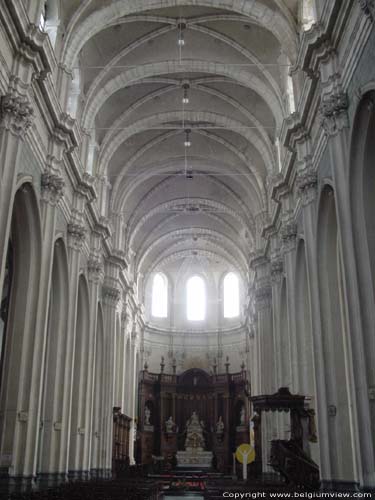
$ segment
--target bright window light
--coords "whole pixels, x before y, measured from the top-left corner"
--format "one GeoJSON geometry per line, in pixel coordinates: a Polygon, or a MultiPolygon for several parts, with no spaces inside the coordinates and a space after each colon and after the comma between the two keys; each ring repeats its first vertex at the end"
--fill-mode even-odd
{"type": "Polygon", "coordinates": [[[224,317],[228,318],[239,317],[239,284],[238,277],[234,273],[230,272],[225,276],[223,284],[224,292],[224,317]]]}
{"type": "Polygon", "coordinates": [[[46,20],[46,4],[44,4],[42,8],[42,9],[39,21],[39,27],[41,31],[43,31],[45,30],[46,20]]]}
{"type": "Polygon", "coordinates": [[[152,316],[162,318],[166,318],[168,310],[168,283],[166,278],[163,274],[159,273],[154,276],[152,288],[152,316]]]}
{"type": "Polygon", "coordinates": [[[205,319],[206,305],[206,294],[205,285],[203,279],[198,276],[192,276],[187,282],[187,319],[191,321],[199,321],[205,319]]]}

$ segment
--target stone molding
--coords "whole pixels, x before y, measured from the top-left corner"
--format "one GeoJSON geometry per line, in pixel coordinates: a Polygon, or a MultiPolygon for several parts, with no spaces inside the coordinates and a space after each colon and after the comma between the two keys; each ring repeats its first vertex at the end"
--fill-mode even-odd
{"type": "Polygon", "coordinates": [[[333,136],[345,128],[349,127],[349,120],[347,111],[349,106],[349,100],[346,92],[340,91],[334,91],[324,97],[323,98],[320,107],[321,123],[327,136],[333,136]]]}
{"type": "Polygon", "coordinates": [[[46,202],[52,205],[57,205],[64,193],[65,182],[61,176],[56,173],[46,172],[41,175],[41,185],[42,199],[46,202]]]}
{"type": "Polygon", "coordinates": [[[2,96],[0,103],[0,126],[10,131],[14,134],[22,138],[23,136],[32,125],[34,117],[34,111],[27,97],[18,95],[14,92],[2,96]]]}

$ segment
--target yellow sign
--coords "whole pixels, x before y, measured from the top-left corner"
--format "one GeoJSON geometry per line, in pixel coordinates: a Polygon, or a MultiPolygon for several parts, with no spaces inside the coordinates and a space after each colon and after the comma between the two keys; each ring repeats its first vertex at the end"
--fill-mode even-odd
{"type": "Polygon", "coordinates": [[[236,453],[236,458],[240,463],[244,464],[244,463],[248,464],[252,463],[255,459],[255,449],[249,444],[242,444],[237,448],[236,453]]]}

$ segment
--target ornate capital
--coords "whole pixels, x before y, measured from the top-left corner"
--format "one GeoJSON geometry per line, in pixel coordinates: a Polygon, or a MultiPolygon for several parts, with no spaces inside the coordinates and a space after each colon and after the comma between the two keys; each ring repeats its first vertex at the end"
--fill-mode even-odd
{"type": "Polygon", "coordinates": [[[63,179],[60,175],[50,172],[46,172],[41,175],[41,181],[42,199],[48,203],[52,205],[56,205],[59,201],[63,195],[64,189],[65,184],[63,179]]]}
{"type": "Polygon", "coordinates": [[[294,249],[296,241],[297,233],[297,223],[292,220],[288,218],[283,224],[280,230],[280,236],[282,243],[282,248],[284,252],[288,252],[294,249]]]}
{"type": "Polygon", "coordinates": [[[297,188],[302,200],[303,205],[307,205],[312,202],[316,198],[317,188],[318,181],[317,174],[311,167],[308,167],[298,172],[297,179],[297,188]]]}
{"type": "Polygon", "coordinates": [[[0,104],[0,126],[9,130],[14,134],[22,137],[24,134],[32,124],[34,116],[34,112],[32,107],[27,98],[14,93],[10,93],[1,97],[0,104]]]}
{"type": "Polygon", "coordinates": [[[324,97],[323,98],[320,107],[321,123],[327,135],[331,136],[335,135],[343,129],[349,126],[348,114],[347,112],[349,105],[348,97],[346,92],[338,91],[340,92],[334,91],[332,93],[324,97]]]}
{"type": "Polygon", "coordinates": [[[108,305],[112,307],[116,307],[121,297],[121,289],[113,286],[105,285],[102,290],[103,292],[103,296],[104,302],[108,305]]]}
{"type": "Polygon", "coordinates": [[[81,221],[82,217],[79,212],[74,211],[72,215],[72,219],[67,228],[68,232],[68,245],[72,248],[76,250],[81,250],[82,247],[85,240],[86,230],[81,221]]]}
{"type": "Polygon", "coordinates": [[[103,281],[104,277],[104,268],[102,260],[99,255],[95,254],[92,254],[89,259],[87,264],[88,270],[88,274],[89,280],[95,283],[99,283],[103,281]]]}
{"type": "Polygon", "coordinates": [[[276,284],[281,282],[284,276],[284,262],[282,258],[277,258],[271,262],[271,282],[272,284],[276,284]]]}
{"type": "Polygon", "coordinates": [[[254,293],[255,301],[255,307],[258,312],[265,309],[270,308],[272,304],[272,289],[269,281],[263,283],[257,288],[256,288],[254,293]]]}
{"type": "Polygon", "coordinates": [[[360,7],[366,16],[370,18],[371,21],[374,21],[375,17],[375,0],[358,0],[360,5],[360,7]]]}

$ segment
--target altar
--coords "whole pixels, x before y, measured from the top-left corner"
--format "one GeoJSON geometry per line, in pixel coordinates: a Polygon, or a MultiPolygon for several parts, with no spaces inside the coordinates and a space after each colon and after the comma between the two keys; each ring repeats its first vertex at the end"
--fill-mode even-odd
{"type": "Polygon", "coordinates": [[[204,424],[199,418],[195,411],[187,422],[186,428],[185,451],[178,451],[176,455],[177,460],[177,464],[179,467],[210,468],[212,465],[213,452],[205,450],[204,424]]]}

